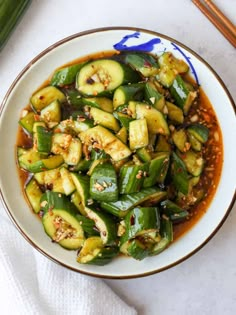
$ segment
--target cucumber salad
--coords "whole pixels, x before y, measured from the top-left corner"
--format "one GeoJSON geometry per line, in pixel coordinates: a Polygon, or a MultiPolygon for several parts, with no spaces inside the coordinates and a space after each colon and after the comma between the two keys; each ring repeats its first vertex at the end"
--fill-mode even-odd
{"type": "Polygon", "coordinates": [[[201,118],[198,108],[199,98],[199,88],[188,75],[189,67],[185,61],[178,59],[170,52],[164,52],[160,57],[147,53],[135,52],[115,52],[93,56],[55,70],[52,76],[39,90],[32,94],[29,105],[23,109],[19,123],[23,139],[17,146],[17,162],[20,172],[25,174],[24,192],[28,202],[35,213],[40,217],[44,229],[51,241],[69,250],[75,250],[75,258],[79,263],[102,265],[109,263],[115,257],[122,254],[138,260],[159,254],[169,246],[175,237],[175,227],[190,219],[196,206],[204,199],[207,191],[204,185],[204,169],[207,163],[206,150],[209,139],[209,129],[208,122],[201,118]]]}

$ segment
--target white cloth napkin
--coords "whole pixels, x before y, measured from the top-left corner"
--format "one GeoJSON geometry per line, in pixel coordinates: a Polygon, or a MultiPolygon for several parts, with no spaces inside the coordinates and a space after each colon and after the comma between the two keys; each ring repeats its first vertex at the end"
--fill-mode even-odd
{"type": "Polygon", "coordinates": [[[1,224],[0,233],[0,311],[1,315],[7,315],[11,314],[24,315],[55,315],[75,314],[84,315],[137,315],[136,311],[121,300],[102,280],[76,273],[56,264],[45,257],[36,250],[23,238],[10,221],[0,202],[0,220],[1,224]]]}

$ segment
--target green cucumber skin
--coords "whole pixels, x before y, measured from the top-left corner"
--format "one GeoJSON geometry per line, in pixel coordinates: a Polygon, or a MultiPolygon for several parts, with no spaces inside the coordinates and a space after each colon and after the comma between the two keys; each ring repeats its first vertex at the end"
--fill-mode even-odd
{"type": "Polygon", "coordinates": [[[117,61],[109,59],[100,59],[89,62],[82,67],[77,76],[76,81],[76,87],[83,96],[94,96],[94,91],[97,96],[105,96],[109,97],[115,89],[119,86],[123,84],[133,83],[137,83],[140,79],[139,74],[126,64],[122,64],[117,61]],[[90,75],[95,74],[100,71],[103,72],[108,72],[111,77],[111,73],[112,75],[115,67],[116,69],[116,74],[118,79],[116,83],[113,77],[106,87],[102,81],[96,82],[91,78],[91,84],[88,80],[90,75]]]}
{"type": "Polygon", "coordinates": [[[122,83],[124,85],[131,83],[138,83],[140,80],[140,75],[129,66],[125,64],[120,64],[123,69],[123,70],[125,73],[124,79],[122,83]]]}
{"type": "Polygon", "coordinates": [[[76,76],[78,72],[82,67],[85,63],[81,63],[57,70],[54,74],[50,82],[51,85],[56,86],[62,86],[71,84],[75,82],[76,76]]]}
{"type": "MultiPolygon", "coordinates": [[[[17,150],[17,157],[19,166],[29,172],[34,173],[40,172],[48,169],[45,165],[44,161],[46,161],[50,159],[50,158],[46,159],[44,155],[31,149],[27,149],[25,150],[22,148],[18,147],[17,150]],[[26,159],[25,155],[26,156],[28,157],[26,159]]],[[[55,168],[62,164],[64,160],[61,156],[55,156],[55,157],[59,157],[57,163],[53,168],[55,168]]],[[[53,155],[52,159],[55,159],[53,155]]]]}
{"type": "Polygon", "coordinates": [[[129,129],[129,123],[134,120],[133,118],[125,114],[117,112],[114,112],[114,116],[119,120],[123,128],[124,127],[126,128],[129,129]]]}
{"type": "Polygon", "coordinates": [[[73,135],[71,136],[75,136],[80,132],[85,131],[94,126],[93,120],[89,119],[86,118],[84,121],[79,121],[75,119],[78,117],[75,117],[72,121],[68,120],[67,119],[62,121],[57,125],[55,126],[55,130],[58,131],[60,131],[62,133],[67,133],[73,135]]]}
{"type": "Polygon", "coordinates": [[[33,109],[36,113],[38,113],[44,108],[51,104],[53,102],[57,100],[60,102],[65,102],[66,98],[65,94],[59,89],[57,87],[53,86],[46,86],[36,92],[31,96],[30,101],[31,104],[33,109]]]}
{"type": "MultiPolygon", "coordinates": [[[[40,160],[34,163],[27,169],[29,172],[36,173],[47,170],[43,161],[43,160],[44,159],[40,160]]],[[[63,163],[63,160],[61,160],[60,164],[56,165],[54,168],[58,167],[59,166],[63,163]]],[[[47,160],[46,158],[45,160],[47,160]]]]}
{"type": "Polygon", "coordinates": [[[76,231],[80,233],[80,237],[75,239],[71,238],[72,239],[63,239],[58,242],[59,245],[69,250],[72,250],[80,248],[84,241],[84,231],[79,220],[78,221],[77,214],[78,212],[75,207],[67,198],[64,194],[52,192],[47,190],[42,196],[40,202],[41,200],[41,209],[44,213],[42,219],[42,223],[45,231],[48,236],[53,239],[53,234],[50,228],[50,218],[56,213],[64,219],[66,215],[66,221],[70,224],[74,223],[75,225],[72,227],[76,227],[76,231]]]}
{"type": "Polygon", "coordinates": [[[34,115],[35,117],[35,113],[33,112],[29,112],[26,116],[22,117],[19,121],[19,125],[30,134],[33,134],[33,127],[35,120],[34,115]]]}
{"type": "Polygon", "coordinates": [[[167,215],[172,222],[177,222],[181,221],[185,219],[189,216],[189,212],[188,211],[183,209],[176,204],[172,201],[167,199],[159,203],[163,214],[167,215]]]}
{"type": "Polygon", "coordinates": [[[0,22],[1,26],[0,31],[0,50],[3,48],[6,42],[14,28],[18,22],[20,17],[21,17],[25,10],[31,2],[31,0],[17,0],[19,1],[12,0],[8,0],[6,1],[1,1],[0,6],[0,22]]]}
{"type": "Polygon", "coordinates": [[[45,213],[51,210],[56,209],[62,209],[66,211],[75,218],[77,219],[85,233],[89,236],[95,236],[99,235],[99,232],[94,229],[95,225],[94,221],[82,215],[78,214],[78,212],[76,208],[73,203],[70,202],[68,198],[64,194],[50,191],[48,190],[43,194],[41,198],[40,203],[43,204],[43,201],[47,201],[47,202],[43,208],[41,205],[41,210],[45,213]]]}
{"type": "Polygon", "coordinates": [[[66,96],[67,101],[70,105],[74,106],[78,109],[80,109],[82,110],[84,106],[81,95],[78,91],[78,90],[74,88],[69,88],[71,89],[63,89],[63,91],[66,96]]]}
{"type": "Polygon", "coordinates": [[[150,162],[152,158],[149,151],[145,148],[139,148],[141,149],[137,149],[136,152],[138,156],[141,160],[143,162],[150,162]]]}
{"type": "Polygon", "coordinates": [[[122,195],[118,201],[114,202],[102,202],[101,205],[102,209],[106,210],[108,212],[116,216],[121,218],[125,216],[131,208],[136,206],[140,204],[148,199],[157,192],[160,191],[158,188],[152,188],[154,187],[150,188],[143,189],[137,193],[122,195]]]}
{"type": "Polygon", "coordinates": [[[77,165],[73,166],[70,167],[70,171],[75,172],[81,171],[82,172],[87,172],[89,169],[92,163],[92,162],[93,161],[84,159],[80,161],[77,165]]]}
{"type": "Polygon", "coordinates": [[[187,96],[189,92],[187,88],[186,88],[182,79],[181,76],[177,75],[170,89],[171,94],[175,100],[176,104],[183,110],[185,102],[187,98],[187,96]]]}
{"type": "Polygon", "coordinates": [[[199,142],[203,143],[207,142],[209,135],[209,129],[205,126],[201,124],[191,124],[187,129],[190,134],[196,138],[199,142]]]}
{"type": "Polygon", "coordinates": [[[143,183],[143,187],[146,188],[154,186],[156,183],[160,181],[161,174],[163,174],[163,172],[166,162],[168,165],[169,161],[169,155],[168,153],[166,154],[162,154],[154,159],[150,161],[149,166],[148,173],[148,177],[145,178],[143,183]]]}
{"type": "Polygon", "coordinates": [[[150,250],[144,247],[142,243],[135,239],[133,240],[132,240],[128,246],[127,251],[130,256],[137,260],[142,260],[150,255],[150,250]]]}
{"type": "Polygon", "coordinates": [[[49,211],[50,210],[57,209],[61,209],[65,210],[75,217],[77,216],[78,212],[76,209],[76,208],[67,198],[65,194],[54,192],[48,190],[42,195],[40,203],[43,204],[43,201],[46,201],[45,206],[41,206],[41,210],[45,212],[45,213],[49,211]]]}
{"type": "Polygon", "coordinates": [[[114,93],[113,99],[113,103],[115,104],[117,103],[117,101],[119,105],[115,106],[115,108],[122,105],[127,104],[130,100],[134,100],[141,101],[143,98],[144,85],[141,83],[136,83],[138,84],[123,85],[117,88],[114,93]],[[118,99],[116,99],[118,93],[121,93],[123,97],[123,101],[122,102],[120,101],[118,102],[118,99]]]}
{"type": "Polygon", "coordinates": [[[191,146],[191,147],[194,151],[199,152],[202,150],[202,143],[198,140],[188,131],[187,130],[188,141],[190,142],[191,146]]]}
{"type": "Polygon", "coordinates": [[[104,150],[98,150],[92,149],[91,152],[91,160],[95,161],[94,160],[104,159],[108,158],[108,156],[105,152],[104,150]]]}
{"type": "Polygon", "coordinates": [[[107,97],[86,97],[88,98],[83,98],[81,99],[83,104],[86,106],[87,104],[87,106],[92,108],[93,107],[100,109],[106,112],[108,112],[112,114],[114,110],[113,105],[113,103],[111,99],[107,97]]]}
{"type": "Polygon", "coordinates": [[[186,167],[183,161],[178,156],[175,152],[172,152],[172,163],[171,168],[173,180],[174,185],[177,190],[181,192],[185,195],[187,195],[189,190],[189,181],[187,172],[186,167]]]}
{"type": "Polygon", "coordinates": [[[95,210],[94,208],[90,207],[86,207],[85,210],[87,214],[87,217],[95,222],[95,227],[99,230],[100,234],[100,236],[106,246],[114,246],[117,242],[117,226],[115,222],[111,216],[110,215],[99,210],[95,210]],[[105,225],[105,230],[103,230],[99,229],[99,221],[103,222],[102,223],[103,229],[105,225]]]}
{"type": "Polygon", "coordinates": [[[141,189],[143,184],[144,178],[143,173],[148,171],[148,164],[142,164],[144,165],[124,166],[122,167],[120,171],[119,180],[119,190],[120,194],[129,194],[137,192],[141,189]],[[141,172],[140,176],[139,177],[139,172],[141,172]]]}
{"type": "Polygon", "coordinates": [[[164,100],[164,96],[161,94],[155,89],[154,89],[150,83],[146,83],[145,86],[145,98],[148,103],[153,106],[157,109],[159,110],[163,109],[161,107],[164,107],[165,102],[164,100]],[[151,100],[153,98],[155,99],[153,103],[151,100]],[[159,107],[158,104],[162,105],[159,107]]]}
{"type": "Polygon", "coordinates": [[[39,213],[40,209],[40,201],[43,193],[42,192],[37,182],[34,178],[31,178],[31,179],[27,184],[25,188],[25,192],[32,208],[35,213],[39,213]]]}
{"type": "Polygon", "coordinates": [[[91,265],[103,266],[111,262],[112,259],[118,255],[119,251],[119,247],[114,246],[112,247],[107,247],[101,248],[101,250],[97,256],[90,261],[86,263],[88,264],[91,265]]]}
{"type": "Polygon", "coordinates": [[[98,164],[93,171],[91,176],[90,179],[90,194],[91,198],[100,201],[106,201],[110,202],[119,200],[118,199],[118,186],[116,173],[114,167],[109,163],[105,163],[101,164],[98,164]],[[101,186],[102,190],[96,188],[96,184],[101,186]]]}
{"type": "Polygon", "coordinates": [[[89,184],[90,180],[89,176],[85,175],[82,175],[77,173],[70,173],[73,175],[71,175],[77,190],[81,197],[82,201],[85,207],[87,201],[90,197],[89,192],[89,184]],[[83,191],[79,191],[79,189],[77,187],[76,182],[78,182],[80,187],[81,187],[83,191]]]}
{"type": "Polygon", "coordinates": [[[139,53],[127,53],[125,57],[125,62],[131,66],[134,69],[139,72],[144,76],[150,76],[152,72],[157,74],[159,67],[159,66],[156,59],[152,56],[147,54],[139,53]]]}
{"type": "Polygon", "coordinates": [[[95,229],[95,222],[92,220],[82,215],[78,214],[76,214],[76,217],[80,223],[87,237],[95,236],[99,236],[100,233],[95,229]]]}
{"type": "Polygon", "coordinates": [[[166,249],[170,244],[173,240],[173,225],[171,221],[172,220],[161,218],[160,232],[161,238],[161,239],[154,247],[150,253],[150,257],[151,256],[157,255],[166,249]]]}
{"type": "Polygon", "coordinates": [[[178,155],[184,163],[188,172],[189,173],[194,176],[196,177],[200,176],[203,170],[204,164],[205,162],[202,156],[202,154],[201,152],[197,152],[190,150],[183,154],[179,152],[177,152],[178,155]]]}
{"type": "MultiPolygon", "coordinates": [[[[128,107],[128,102],[127,104],[123,104],[118,106],[115,110],[116,112],[125,113],[127,111],[128,107]]],[[[116,118],[118,119],[117,116],[116,118]]]]}
{"type": "Polygon", "coordinates": [[[183,124],[184,120],[184,117],[183,110],[177,106],[167,101],[166,100],[165,104],[168,110],[168,114],[167,114],[170,121],[171,121],[175,124],[183,124]]]}
{"type": "Polygon", "coordinates": [[[170,90],[170,92],[175,101],[176,105],[179,107],[186,113],[185,105],[187,100],[188,95],[190,92],[181,76],[179,75],[177,75],[174,81],[169,90],[170,90]]]}
{"type": "MultiPolygon", "coordinates": [[[[159,211],[157,207],[137,207],[133,209],[126,215],[125,220],[126,231],[124,235],[123,234],[122,239],[128,240],[134,238],[141,232],[147,230],[154,230],[158,231],[160,228],[160,224],[159,211]]],[[[123,243],[123,241],[120,242],[123,243]]]]}
{"type": "Polygon", "coordinates": [[[52,132],[50,131],[48,131],[48,129],[42,126],[38,126],[36,127],[37,141],[37,148],[38,152],[47,154],[50,153],[51,149],[52,141],[52,132]]]}

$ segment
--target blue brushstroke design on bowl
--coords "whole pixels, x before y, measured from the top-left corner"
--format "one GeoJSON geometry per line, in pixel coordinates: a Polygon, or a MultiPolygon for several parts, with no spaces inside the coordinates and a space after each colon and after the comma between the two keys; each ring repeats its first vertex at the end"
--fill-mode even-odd
{"type": "MultiPolygon", "coordinates": [[[[117,43],[113,45],[113,48],[119,51],[134,51],[151,52],[154,50],[154,46],[157,44],[163,44],[160,38],[154,38],[146,42],[136,45],[127,46],[125,43],[131,38],[140,38],[140,32],[136,32],[131,34],[126,35],[117,43]]],[[[200,85],[200,84],[197,73],[190,59],[183,51],[179,46],[172,42],[171,43],[171,44],[174,48],[176,50],[181,54],[189,65],[189,66],[197,84],[200,85]]],[[[167,50],[168,49],[164,47],[163,52],[167,50]]]]}
{"type": "Polygon", "coordinates": [[[154,38],[150,40],[147,42],[136,45],[128,46],[124,44],[131,38],[139,38],[140,34],[139,32],[135,32],[135,33],[124,36],[121,40],[121,41],[113,45],[114,49],[121,51],[137,51],[150,52],[154,49],[154,45],[159,44],[161,43],[161,39],[157,38],[154,38]]]}

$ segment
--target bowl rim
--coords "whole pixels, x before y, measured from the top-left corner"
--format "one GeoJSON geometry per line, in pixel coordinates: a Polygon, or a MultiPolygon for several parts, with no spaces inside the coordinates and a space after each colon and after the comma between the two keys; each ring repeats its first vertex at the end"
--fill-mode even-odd
{"type": "MultiPolygon", "coordinates": [[[[143,28],[126,26],[115,26],[113,27],[105,27],[95,28],[73,34],[62,39],[49,46],[33,58],[21,71],[14,80],[7,91],[0,105],[0,123],[1,121],[2,114],[8,99],[18,82],[25,73],[37,62],[48,53],[59,46],[77,38],[96,33],[110,31],[132,31],[139,32],[161,37],[167,40],[175,43],[189,52],[206,66],[212,73],[218,81],[225,92],[236,115],[236,106],[232,96],[231,95],[222,79],[206,60],[205,60],[193,50],[184,44],[167,35],[158,32],[143,28]]],[[[236,200],[236,190],[222,219],[208,237],[197,247],[189,253],[176,261],[161,268],[139,274],[119,276],[105,275],[98,274],[82,270],[79,270],[60,261],[53,257],[41,248],[27,236],[21,227],[16,221],[8,206],[3,194],[1,187],[0,188],[0,199],[9,217],[23,237],[37,250],[52,261],[72,271],[79,272],[79,273],[98,278],[109,279],[134,279],[149,276],[171,268],[181,263],[189,258],[196,253],[208,243],[223,225],[231,211],[236,200]]]]}

